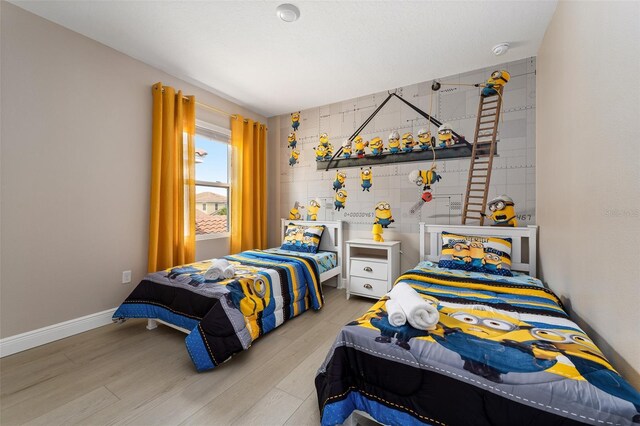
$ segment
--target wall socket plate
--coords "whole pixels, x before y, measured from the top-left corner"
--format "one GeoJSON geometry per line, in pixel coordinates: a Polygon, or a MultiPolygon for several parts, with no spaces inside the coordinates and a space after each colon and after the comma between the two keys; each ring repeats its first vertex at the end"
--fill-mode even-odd
{"type": "Polygon", "coordinates": [[[131,281],[131,276],[132,272],[129,270],[122,272],[122,283],[125,284],[130,283],[131,281]]]}

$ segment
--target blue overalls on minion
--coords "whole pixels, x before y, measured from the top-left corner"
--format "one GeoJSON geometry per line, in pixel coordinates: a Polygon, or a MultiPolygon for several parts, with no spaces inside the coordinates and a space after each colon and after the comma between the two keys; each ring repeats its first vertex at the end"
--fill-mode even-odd
{"type": "Polygon", "coordinates": [[[408,152],[412,152],[413,151],[413,147],[411,146],[406,146],[403,148],[403,152],[408,153],[408,152]]]}
{"type": "Polygon", "coordinates": [[[464,369],[492,381],[501,382],[500,375],[512,372],[522,373],[543,371],[553,366],[557,361],[553,359],[538,359],[531,352],[496,341],[480,338],[455,329],[447,329],[444,338],[432,333],[431,336],[444,347],[457,353],[465,363],[464,369]]]}
{"type": "Polygon", "coordinates": [[[377,218],[377,223],[378,223],[384,228],[388,228],[388,227],[392,222],[390,218],[377,218]]]}
{"type": "Polygon", "coordinates": [[[361,184],[364,192],[366,190],[368,193],[369,191],[369,190],[372,186],[371,180],[363,180],[361,184]]]}
{"type": "Polygon", "coordinates": [[[341,211],[340,210],[345,207],[344,206],[343,202],[337,200],[334,202],[335,210],[341,211]]]}
{"type": "Polygon", "coordinates": [[[388,317],[388,313],[381,313],[379,317],[373,317],[370,321],[371,325],[380,330],[381,336],[375,338],[376,342],[386,343],[390,343],[393,337],[397,337],[397,345],[409,351],[410,347],[408,343],[409,340],[416,337],[426,336],[430,335],[427,331],[416,329],[411,326],[407,323],[401,326],[397,327],[389,323],[388,317]]]}
{"type": "Polygon", "coordinates": [[[372,150],[372,154],[376,156],[380,155],[382,154],[382,150],[378,148],[373,148],[372,150]]]}
{"type": "Polygon", "coordinates": [[[294,131],[297,131],[300,124],[300,122],[298,121],[292,121],[292,127],[294,131]]]}
{"type": "Polygon", "coordinates": [[[295,149],[297,145],[297,140],[292,140],[294,141],[289,142],[288,146],[290,147],[288,148],[295,149]]]}
{"type": "Polygon", "coordinates": [[[481,95],[484,97],[492,96],[497,94],[496,88],[495,90],[494,88],[494,84],[492,83],[486,83],[486,85],[482,90],[481,95]]]}
{"type": "Polygon", "coordinates": [[[333,183],[333,187],[334,191],[337,191],[343,187],[343,185],[337,178],[333,183]]]}
{"type": "Polygon", "coordinates": [[[399,152],[399,148],[397,147],[390,147],[389,149],[390,153],[395,154],[399,152]]]}

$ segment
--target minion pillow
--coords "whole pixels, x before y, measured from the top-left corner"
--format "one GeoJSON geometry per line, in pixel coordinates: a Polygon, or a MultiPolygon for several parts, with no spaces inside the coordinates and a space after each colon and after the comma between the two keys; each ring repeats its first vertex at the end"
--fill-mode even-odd
{"type": "Polygon", "coordinates": [[[504,276],[512,276],[511,269],[511,254],[512,240],[509,238],[487,237],[479,236],[468,236],[442,232],[442,247],[441,254],[438,266],[451,269],[456,269],[474,272],[493,274],[504,276]]]}
{"type": "Polygon", "coordinates": [[[322,234],[326,226],[322,225],[303,226],[290,223],[286,228],[283,243],[280,249],[308,253],[317,253],[320,243],[322,234]]]}

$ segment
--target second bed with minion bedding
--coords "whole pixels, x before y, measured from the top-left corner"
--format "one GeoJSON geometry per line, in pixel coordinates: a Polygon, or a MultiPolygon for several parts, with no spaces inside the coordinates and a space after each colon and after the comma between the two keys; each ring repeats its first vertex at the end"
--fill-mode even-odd
{"type": "MultiPolygon", "coordinates": [[[[354,410],[364,411],[382,424],[403,425],[420,424],[453,425],[580,424],[631,425],[640,422],[640,394],[620,376],[581,328],[572,321],[556,295],[531,276],[515,272],[501,275],[440,266],[432,261],[423,261],[396,280],[409,285],[429,304],[438,309],[439,319],[435,329],[421,330],[408,325],[397,326],[391,325],[386,306],[386,296],[371,307],[362,317],[344,326],[316,376],[316,386],[323,425],[341,424],[354,410]]],[[[447,260],[446,248],[459,243],[460,237],[442,246],[447,260]]],[[[443,240],[452,237],[443,232],[443,240]]],[[[515,257],[520,257],[519,246],[515,257]]]]}
{"type": "Polygon", "coordinates": [[[323,307],[322,276],[335,274],[340,264],[339,253],[323,251],[308,253],[280,249],[252,250],[224,257],[236,269],[233,278],[216,280],[207,280],[205,275],[213,260],[202,261],[175,267],[149,274],[143,279],[112,316],[115,322],[131,318],[144,318],[161,321],[187,333],[185,341],[188,353],[198,371],[210,370],[231,358],[234,354],[249,348],[253,341],[293,318],[310,309],[318,310],[323,307]]]}

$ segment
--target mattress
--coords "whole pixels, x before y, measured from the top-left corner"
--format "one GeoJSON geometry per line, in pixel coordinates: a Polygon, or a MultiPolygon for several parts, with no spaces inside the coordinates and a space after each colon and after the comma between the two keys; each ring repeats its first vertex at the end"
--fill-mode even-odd
{"type": "Polygon", "coordinates": [[[306,257],[310,257],[314,259],[318,265],[319,271],[321,274],[330,270],[337,266],[337,253],[330,251],[319,251],[316,253],[302,253],[294,251],[279,249],[281,248],[272,248],[265,250],[266,252],[287,255],[298,256],[302,255],[306,257]]]}
{"type": "Polygon", "coordinates": [[[354,410],[365,411],[382,424],[403,425],[419,424],[530,425],[566,425],[570,424],[627,425],[640,423],[640,393],[618,374],[591,339],[569,317],[557,296],[538,281],[521,273],[512,278],[439,268],[433,263],[423,262],[397,279],[407,283],[440,312],[439,322],[433,331],[418,330],[406,324],[397,328],[389,323],[384,298],[378,301],[363,316],[343,327],[316,377],[316,386],[323,425],[342,423],[354,410]]]}

